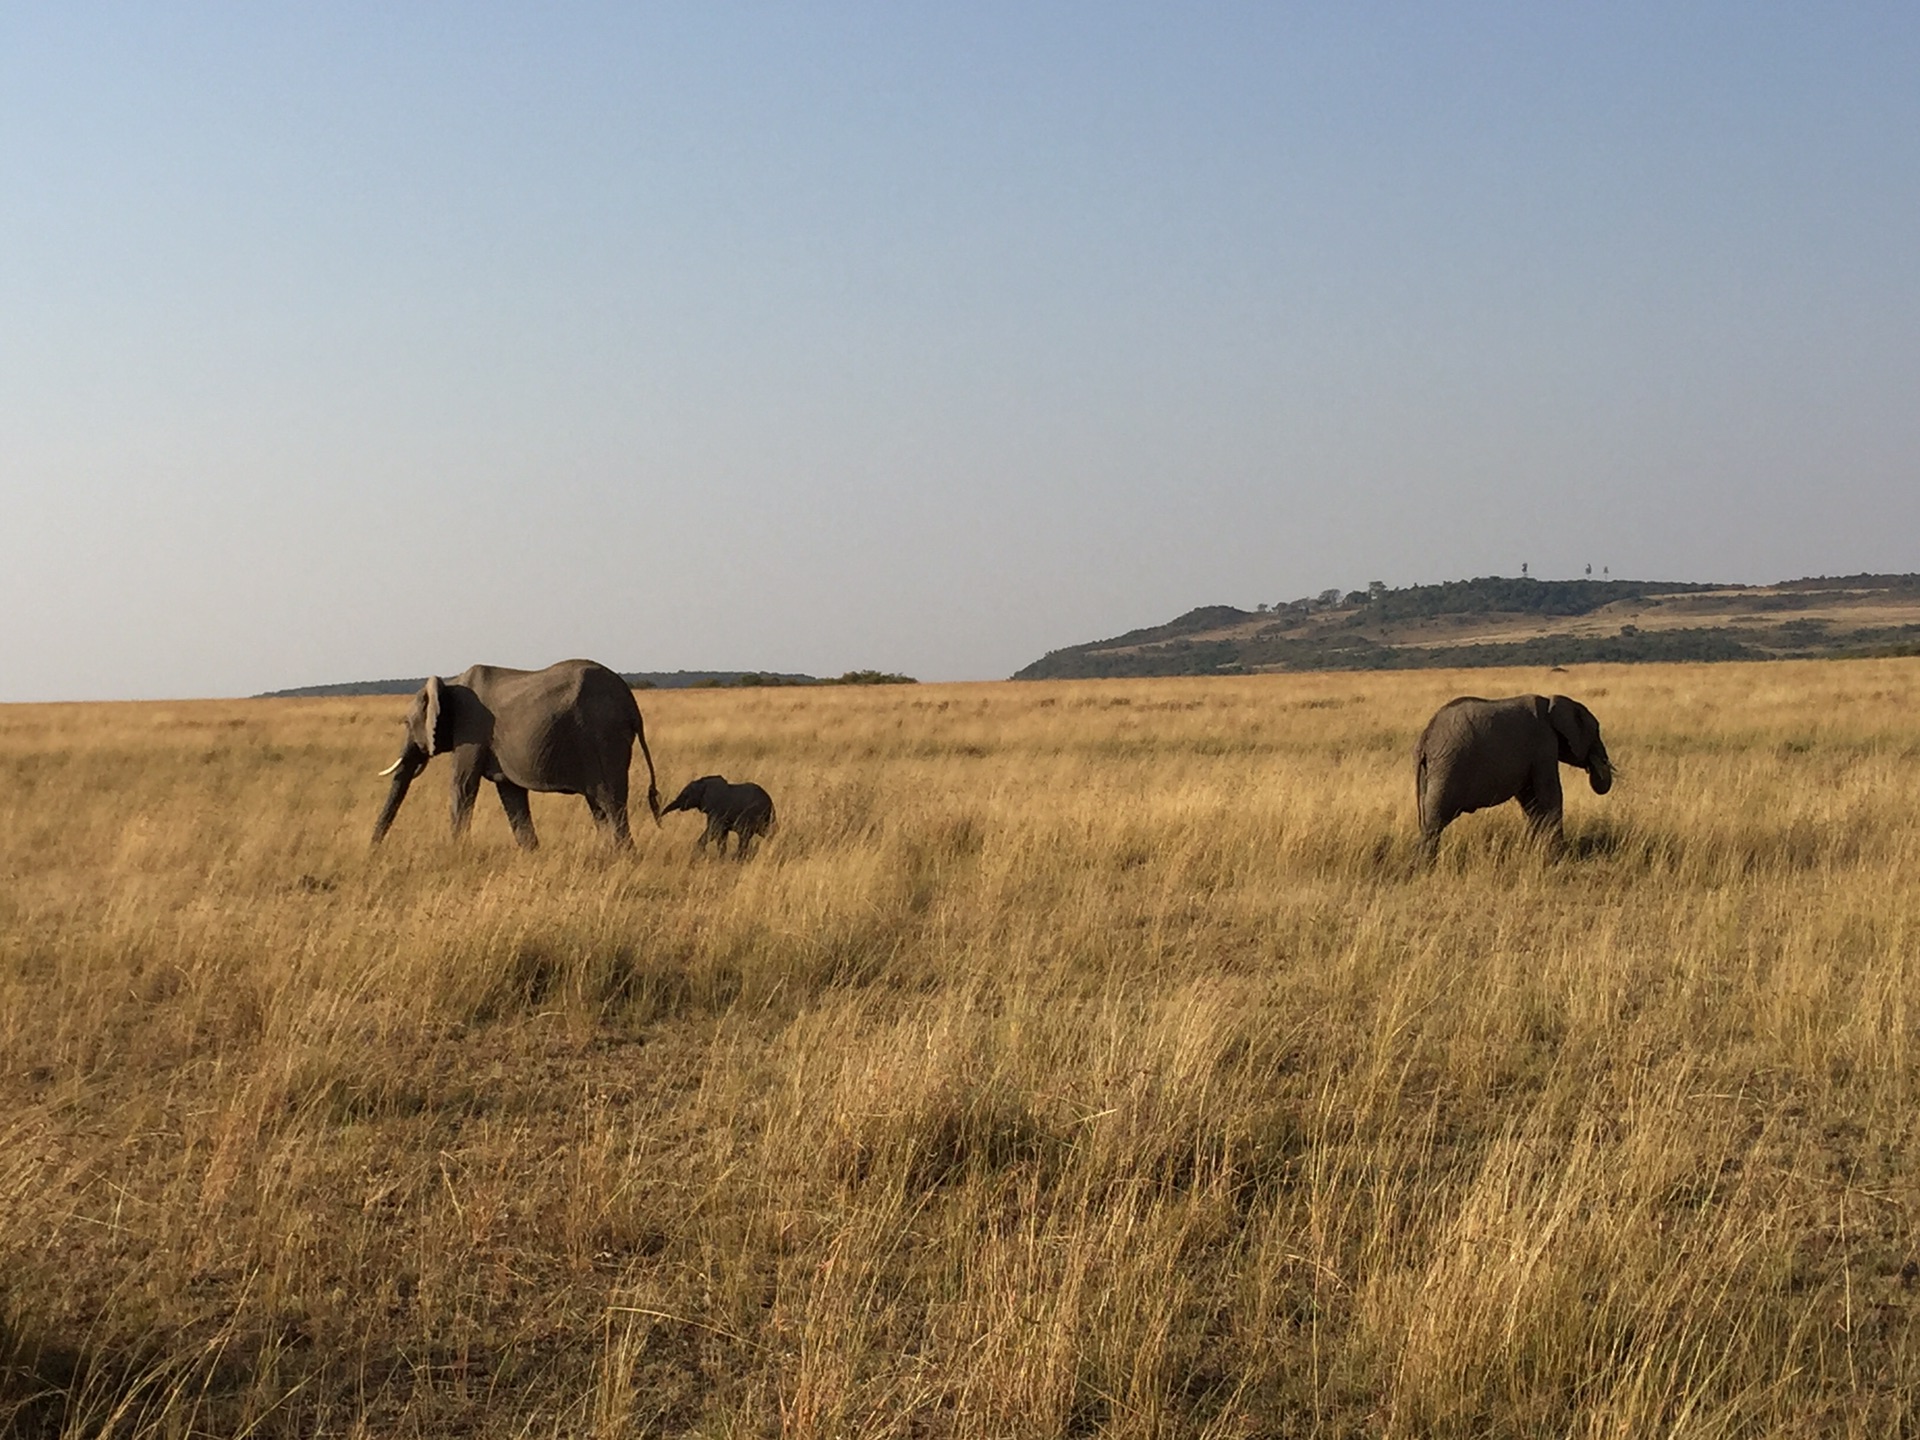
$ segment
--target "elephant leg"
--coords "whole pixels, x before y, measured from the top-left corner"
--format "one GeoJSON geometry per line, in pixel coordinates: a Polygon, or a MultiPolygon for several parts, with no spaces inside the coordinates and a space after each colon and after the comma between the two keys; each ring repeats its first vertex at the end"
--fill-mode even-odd
{"type": "Polygon", "coordinates": [[[1431,865],[1435,862],[1442,832],[1456,815],[1442,806],[1438,796],[1424,798],[1421,808],[1420,851],[1423,863],[1431,865]]]}
{"type": "Polygon", "coordinates": [[[608,842],[619,848],[631,844],[631,838],[626,825],[624,811],[613,806],[603,792],[587,791],[583,796],[598,831],[608,842]]]}
{"type": "Polygon", "coordinates": [[[1563,797],[1556,763],[1550,771],[1536,773],[1522,789],[1518,797],[1534,837],[1545,845],[1546,851],[1551,858],[1558,858],[1564,850],[1564,836],[1562,819],[1563,797]]]}
{"type": "Polygon", "coordinates": [[[736,846],[736,860],[743,861],[747,860],[750,843],[755,833],[751,827],[742,827],[735,832],[736,846]]]}
{"type": "Polygon", "coordinates": [[[1416,800],[1420,830],[1420,853],[1422,864],[1430,866],[1436,861],[1441,832],[1454,816],[1444,806],[1438,775],[1430,774],[1428,759],[1423,755],[1419,760],[1416,771],[1416,800]]]}
{"type": "Polygon", "coordinates": [[[462,752],[456,752],[451,784],[451,825],[453,836],[460,837],[467,832],[482,776],[479,759],[462,752]]]}
{"type": "Polygon", "coordinates": [[[628,818],[629,800],[629,783],[626,771],[626,759],[622,758],[617,767],[610,770],[602,791],[602,803],[609,817],[613,842],[624,849],[632,844],[628,818]]]}
{"type": "Polygon", "coordinates": [[[719,855],[725,857],[727,830],[717,817],[709,817],[704,831],[698,843],[703,850],[710,841],[717,842],[719,855]]]}
{"type": "Polygon", "coordinates": [[[517,843],[525,850],[534,850],[539,846],[530,811],[529,793],[525,788],[503,779],[495,782],[500,801],[517,843]]]}
{"type": "Polygon", "coordinates": [[[623,797],[617,801],[611,796],[603,797],[600,803],[602,829],[609,842],[617,849],[631,849],[632,841],[626,804],[623,797]]]}

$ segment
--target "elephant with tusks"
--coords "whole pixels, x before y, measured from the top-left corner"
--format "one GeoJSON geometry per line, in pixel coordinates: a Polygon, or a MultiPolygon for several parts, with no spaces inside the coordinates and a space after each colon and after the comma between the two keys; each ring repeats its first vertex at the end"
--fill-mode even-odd
{"type": "Polygon", "coordinates": [[[617,673],[591,660],[574,659],[535,671],[477,664],[450,680],[432,676],[415,696],[405,722],[405,742],[399,758],[380,774],[392,777],[390,790],[372,831],[375,845],[386,835],[409,788],[433,756],[452,756],[451,823],[455,836],[465,833],[481,781],[493,782],[518,845],[531,850],[538,845],[527,795],[532,791],[582,795],[602,833],[617,847],[630,847],[628,770],[634,741],[638,740],[650,774],[646,800],[657,824],[661,812],[653,764],[633,691],[617,673]]]}
{"type": "Polygon", "coordinates": [[[1544,840],[1551,854],[1558,856],[1564,848],[1560,764],[1585,770],[1593,792],[1604,796],[1612,786],[1613,770],[1596,718],[1586,706],[1565,696],[1522,695],[1495,700],[1461,696],[1442,707],[1427,724],[1416,749],[1416,786],[1423,859],[1433,861],[1442,831],[1457,816],[1517,799],[1535,836],[1544,840]]]}

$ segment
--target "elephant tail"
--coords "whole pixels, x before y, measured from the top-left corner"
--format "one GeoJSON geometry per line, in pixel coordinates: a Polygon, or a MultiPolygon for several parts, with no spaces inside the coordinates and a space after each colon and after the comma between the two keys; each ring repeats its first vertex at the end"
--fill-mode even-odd
{"type": "Polygon", "coordinates": [[[647,792],[647,800],[650,812],[657,826],[660,822],[661,807],[656,773],[644,732],[644,721],[636,705],[634,709],[635,732],[648,767],[649,781],[647,792]]]}

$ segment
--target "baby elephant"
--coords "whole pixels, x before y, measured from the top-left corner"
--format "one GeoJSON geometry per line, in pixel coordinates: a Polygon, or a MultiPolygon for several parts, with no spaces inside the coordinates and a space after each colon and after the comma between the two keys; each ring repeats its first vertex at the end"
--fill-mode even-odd
{"type": "Polygon", "coordinates": [[[721,855],[726,853],[727,836],[730,831],[738,836],[737,858],[745,860],[752,837],[769,833],[775,825],[775,811],[770,796],[762,787],[750,782],[732,785],[719,775],[708,775],[688,783],[661,813],[698,810],[707,817],[707,826],[698,843],[703,849],[710,840],[717,840],[721,855]]]}
{"type": "Polygon", "coordinates": [[[1463,696],[1442,707],[1427,725],[1416,750],[1416,788],[1423,858],[1433,861],[1442,831],[1458,815],[1518,800],[1531,828],[1556,856],[1564,847],[1560,765],[1586,771],[1592,791],[1603,796],[1611,788],[1614,772],[1595,717],[1587,707],[1561,694],[1550,697],[1529,694],[1494,700],[1463,696]]]}

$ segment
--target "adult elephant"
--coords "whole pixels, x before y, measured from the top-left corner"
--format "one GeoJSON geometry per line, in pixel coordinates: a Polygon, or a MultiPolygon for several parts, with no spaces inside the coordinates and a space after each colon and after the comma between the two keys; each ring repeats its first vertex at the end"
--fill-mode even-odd
{"type": "Polygon", "coordinates": [[[1536,836],[1543,837],[1556,856],[1563,849],[1561,764],[1586,770],[1593,792],[1604,795],[1612,786],[1612,767],[1595,717],[1587,707],[1563,695],[1548,697],[1532,694],[1493,700],[1465,696],[1448,702],[1430,719],[1416,749],[1416,782],[1423,855],[1429,862],[1434,858],[1442,830],[1457,816],[1518,799],[1536,836]]]}
{"type": "Polygon", "coordinates": [[[628,771],[633,743],[637,738],[649,769],[648,803],[657,824],[660,816],[659,796],[640,712],[630,687],[616,673],[595,662],[575,658],[535,672],[477,664],[450,681],[432,676],[415,696],[406,721],[406,740],[400,757],[380,774],[392,776],[391,788],[373,829],[376,845],[387,832],[409,788],[434,755],[452,755],[452,831],[457,836],[465,832],[481,781],[493,782],[518,844],[529,850],[538,846],[528,800],[529,791],[582,795],[603,833],[617,846],[629,846],[628,771]]]}

